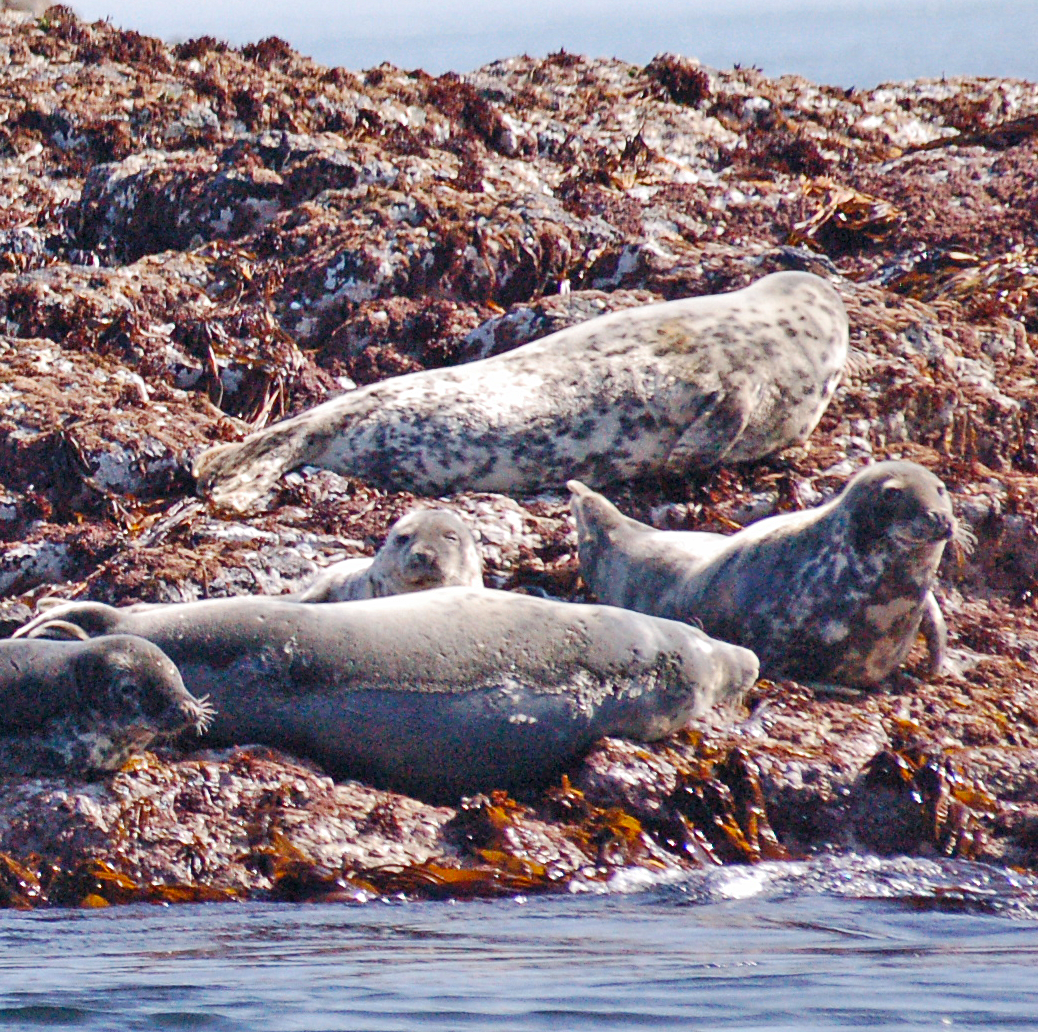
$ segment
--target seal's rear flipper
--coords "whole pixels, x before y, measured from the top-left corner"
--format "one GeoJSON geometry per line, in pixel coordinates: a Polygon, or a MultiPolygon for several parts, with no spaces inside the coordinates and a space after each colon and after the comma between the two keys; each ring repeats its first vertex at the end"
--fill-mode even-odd
{"type": "Polygon", "coordinates": [[[217,445],[202,453],[195,462],[192,471],[197,483],[198,493],[217,506],[243,513],[257,508],[273,490],[283,474],[306,463],[324,447],[324,436],[308,431],[306,420],[295,417],[251,435],[241,442],[217,445]]]}
{"type": "Polygon", "coordinates": [[[629,525],[642,526],[624,515],[602,495],[576,480],[569,480],[566,485],[571,494],[570,507],[575,519],[579,540],[608,537],[613,529],[629,525]]]}
{"type": "Polygon", "coordinates": [[[59,605],[46,606],[38,615],[11,634],[12,639],[25,638],[44,638],[56,640],[81,640],[110,634],[119,618],[119,611],[115,608],[102,603],[69,601],[59,605]]]}
{"type": "Polygon", "coordinates": [[[275,456],[262,456],[257,460],[248,461],[247,442],[218,445],[201,454],[193,466],[192,473],[196,480],[198,493],[218,507],[244,513],[257,508],[266,495],[270,493],[280,477],[289,468],[275,456]]]}

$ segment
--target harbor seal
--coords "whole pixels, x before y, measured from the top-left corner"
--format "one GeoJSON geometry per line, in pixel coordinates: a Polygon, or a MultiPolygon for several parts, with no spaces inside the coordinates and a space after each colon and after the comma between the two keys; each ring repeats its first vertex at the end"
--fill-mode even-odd
{"type": "Polygon", "coordinates": [[[361,557],[336,563],[324,570],[302,592],[281,598],[310,603],[360,600],[448,586],[483,587],[481,554],[471,532],[458,516],[446,509],[414,510],[403,516],[392,526],[385,542],[374,558],[361,557]]]}
{"type": "Polygon", "coordinates": [[[201,493],[220,506],[244,512],[261,500],[285,472],[308,463],[355,476],[380,488],[432,495],[463,491],[522,493],[561,483],[571,475],[598,486],[656,473],[681,476],[719,464],[758,459],[808,437],[831,398],[848,355],[848,318],[837,292],[824,280],[809,273],[785,272],[766,276],[747,288],[725,294],[683,299],[607,314],[496,356],[455,367],[416,372],[356,389],[247,437],[243,442],[216,446],[201,454],[193,469],[201,493]]]}
{"type": "Polygon", "coordinates": [[[130,755],[149,746],[157,738],[175,735],[190,727],[202,734],[212,717],[212,706],[188,693],[175,665],[157,646],[138,637],[117,635],[88,640],[58,641],[33,638],[0,641],[0,770],[6,773],[54,773],[81,774],[118,769],[130,755]]]}
{"type": "Polygon", "coordinates": [[[857,473],[837,497],[818,508],[766,518],[730,536],[699,532],[662,532],[626,517],[601,496],[576,481],[569,484],[577,527],[581,574],[600,601],[699,625],[710,635],[751,648],[759,657],[763,676],[856,686],[875,686],[904,661],[920,629],[929,646],[931,673],[941,669],[948,632],[932,589],[945,543],[955,536],[968,545],[971,534],[958,528],[945,487],[935,475],[911,461],[880,462],[857,473]]]}
{"type": "Polygon", "coordinates": [[[456,801],[459,795],[500,788],[519,794],[542,786],[606,734],[645,740],[659,739],[714,705],[737,701],[756,679],[757,660],[750,651],[713,640],[690,626],[604,606],[570,604],[488,589],[452,587],[368,600],[312,606],[252,596],[171,605],[133,612],[96,603],[72,603],[49,610],[17,633],[63,633],[74,626],[89,634],[133,633],[156,643],[176,663],[190,691],[210,694],[217,711],[204,742],[214,745],[261,743],[316,760],[334,775],[352,777],[434,801],[456,801]]]}

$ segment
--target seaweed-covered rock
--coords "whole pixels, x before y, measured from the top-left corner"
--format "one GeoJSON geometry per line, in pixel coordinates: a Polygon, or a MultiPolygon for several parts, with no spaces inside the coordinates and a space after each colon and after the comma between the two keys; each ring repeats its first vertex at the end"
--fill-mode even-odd
{"type": "Polygon", "coordinates": [[[1038,865],[1038,404],[1038,218],[1032,180],[1038,153],[1038,85],[1017,80],[946,78],[851,91],[744,68],[713,70],[684,55],[660,55],[644,68],[569,54],[504,59],[463,77],[380,66],[362,73],[321,67],[274,38],[237,49],[207,37],[173,46],[53,7],[42,17],[0,12],[0,521],[0,628],[10,634],[45,596],[157,602],[296,589],[329,562],[375,551],[396,518],[417,505],[449,505],[478,535],[492,585],[582,601],[572,524],[561,496],[418,498],[307,467],[286,476],[269,511],[231,522],[196,498],[188,470],[199,451],[376,379],[493,355],[597,314],[660,300],[738,288],[771,271],[802,268],[830,278],[845,300],[857,355],[811,440],[759,466],[719,469],[684,483],[623,485],[613,501],[661,528],[727,531],[772,513],[820,504],[867,461],[910,458],[937,472],[978,541],[972,554],[948,548],[937,589],[951,631],[948,669],[927,680],[920,650],[880,692],[846,699],[790,682],[757,685],[749,712],[707,722],[653,746],[606,740],[541,799],[476,798],[445,809],[343,783],[272,753],[191,754],[189,741],[100,783],[9,782],[0,794],[0,899],[13,905],[223,897],[257,892],[288,900],[389,892],[461,896],[600,885],[631,866],[666,877],[696,865],[849,848],[953,854],[1032,868],[1038,865]]]}

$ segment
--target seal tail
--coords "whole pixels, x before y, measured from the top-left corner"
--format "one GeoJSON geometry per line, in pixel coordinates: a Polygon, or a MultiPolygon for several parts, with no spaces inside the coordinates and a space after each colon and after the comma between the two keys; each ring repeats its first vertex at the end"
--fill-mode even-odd
{"type": "Polygon", "coordinates": [[[576,525],[581,573],[588,587],[603,601],[613,602],[612,593],[605,574],[606,559],[617,547],[617,542],[622,536],[621,531],[643,527],[624,515],[604,497],[577,480],[569,480],[566,485],[571,493],[570,506],[576,525]]]}

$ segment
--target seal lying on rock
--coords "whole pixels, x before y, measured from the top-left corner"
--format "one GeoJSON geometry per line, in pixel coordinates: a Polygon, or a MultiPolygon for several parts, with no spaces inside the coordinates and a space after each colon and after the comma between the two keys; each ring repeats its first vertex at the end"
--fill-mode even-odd
{"type": "Polygon", "coordinates": [[[756,678],[757,658],[747,650],[719,642],[686,625],[603,606],[569,604],[492,590],[454,587],[363,601],[310,606],[253,596],[165,606],[133,612],[94,603],[72,603],[49,610],[18,633],[134,633],[154,642],[174,660],[191,691],[211,693],[217,711],[206,742],[223,745],[258,742],[314,759],[331,771],[436,801],[455,800],[462,794],[499,788],[521,793],[544,784],[604,735],[657,740],[714,705],[737,700],[756,678]]]}
{"type": "Polygon", "coordinates": [[[175,665],[157,646],[138,637],[119,635],[83,641],[58,641],[34,639],[0,641],[0,771],[7,773],[83,773],[118,769],[132,753],[145,749],[155,738],[177,734],[190,727],[202,734],[212,717],[212,707],[188,692],[175,665]]]}
{"type": "Polygon", "coordinates": [[[698,532],[662,532],[624,516],[611,503],[579,482],[570,481],[582,577],[600,601],[674,619],[693,621],[712,635],[755,650],[764,676],[859,686],[877,685],[904,661],[920,629],[928,642],[932,672],[940,670],[946,650],[946,626],[932,590],[945,543],[956,535],[968,544],[969,532],[959,531],[945,487],[938,478],[914,462],[881,462],[857,473],[839,496],[819,508],[769,517],[730,536],[698,532]]]}
{"type": "Polygon", "coordinates": [[[342,561],[329,567],[300,593],[281,597],[301,602],[333,602],[366,599],[449,586],[483,587],[482,560],[475,539],[461,519],[448,509],[411,511],[395,523],[374,559],[364,557],[342,561]]]}
{"type": "Polygon", "coordinates": [[[201,455],[194,468],[200,492],[222,506],[244,512],[266,494],[284,472],[308,463],[355,476],[381,488],[431,494],[465,491],[518,493],[560,483],[570,474],[599,485],[649,474],[682,475],[727,461],[755,460],[808,437],[834,392],[847,356],[848,320],[838,293],[825,281],[808,273],[788,272],[771,275],[742,290],[715,296],[690,298],[604,315],[500,355],[456,367],[416,372],[357,389],[249,436],[241,443],[215,446],[201,455]]]}

